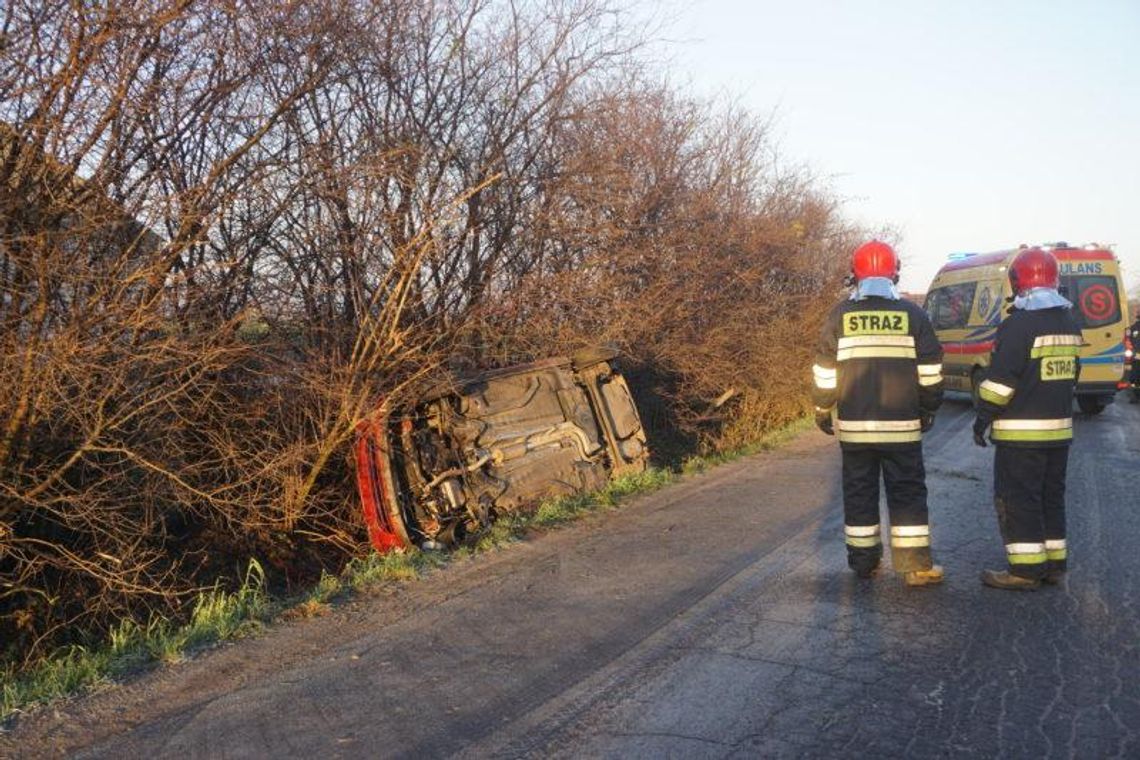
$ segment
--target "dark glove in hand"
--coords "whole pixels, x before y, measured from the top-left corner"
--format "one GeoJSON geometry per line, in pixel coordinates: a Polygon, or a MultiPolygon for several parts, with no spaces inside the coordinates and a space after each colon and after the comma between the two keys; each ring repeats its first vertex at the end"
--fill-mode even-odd
{"type": "Polygon", "coordinates": [[[987,443],[985,437],[985,433],[989,423],[981,418],[980,417],[975,420],[973,427],[973,436],[975,444],[981,447],[986,447],[987,443]]]}
{"type": "Polygon", "coordinates": [[[818,428],[827,435],[834,435],[832,419],[829,412],[816,411],[815,416],[815,421],[818,428]]]}
{"type": "Polygon", "coordinates": [[[920,420],[920,428],[923,433],[930,431],[934,427],[935,418],[934,414],[926,413],[922,413],[920,420]]]}

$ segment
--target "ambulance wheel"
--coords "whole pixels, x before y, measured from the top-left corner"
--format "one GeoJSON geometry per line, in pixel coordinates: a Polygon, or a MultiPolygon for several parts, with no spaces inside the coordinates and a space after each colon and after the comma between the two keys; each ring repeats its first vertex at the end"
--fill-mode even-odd
{"type": "Polygon", "coordinates": [[[1090,414],[1098,414],[1105,410],[1106,405],[1102,398],[1094,396],[1078,396],[1077,399],[1078,406],[1083,413],[1090,414]]]}

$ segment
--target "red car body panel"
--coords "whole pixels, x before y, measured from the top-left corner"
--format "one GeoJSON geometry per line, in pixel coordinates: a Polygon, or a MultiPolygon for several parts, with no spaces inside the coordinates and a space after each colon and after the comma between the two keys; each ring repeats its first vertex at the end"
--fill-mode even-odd
{"type": "Polygon", "coordinates": [[[370,542],[379,554],[410,547],[411,542],[405,530],[396,495],[386,436],[388,415],[380,415],[375,419],[364,421],[358,425],[355,447],[358,491],[362,502],[362,510],[370,542]]]}

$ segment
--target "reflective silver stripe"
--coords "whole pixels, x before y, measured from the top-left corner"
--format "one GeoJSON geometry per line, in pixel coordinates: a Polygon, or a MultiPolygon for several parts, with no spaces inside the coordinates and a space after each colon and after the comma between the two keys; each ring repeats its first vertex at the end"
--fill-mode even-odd
{"type": "Polygon", "coordinates": [[[993,422],[993,430],[1021,431],[1064,430],[1072,428],[1072,418],[1061,418],[1057,419],[998,419],[993,422]]]}
{"type": "Polygon", "coordinates": [[[907,335],[900,336],[892,335],[863,335],[843,337],[838,340],[837,349],[841,349],[865,346],[887,346],[914,347],[914,337],[907,335]]]}
{"type": "Polygon", "coordinates": [[[1044,563],[1047,559],[1044,543],[1013,543],[1006,545],[1007,553],[1007,558],[1010,564],[1037,564],[1044,563]]]}
{"type": "Polygon", "coordinates": [[[853,443],[905,443],[921,441],[922,434],[919,430],[909,431],[854,432],[841,430],[836,433],[840,442],[853,443]]]}
{"type": "Polygon", "coordinates": [[[839,419],[837,423],[837,428],[842,431],[856,432],[903,431],[920,430],[920,420],[868,420],[864,421],[839,419]]]}
{"type": "Polygon", "coordinates": [[[862,537],[850,536],[846,536],[845,543],[849,546],[860,548],[872,548],[881,545],[881,538],[877,535],[875,536],[862,537]]]}
{"type": "Polygon", "coordinates": [[[872,346],[842,349],[837,352],[837,361],[844,361],[863,358],[895,358],[914,359],[916,355],[914,347],[872,346]]]}
{"type": "Polygon", "coordinates": [[[992,380],[984,380],[979,387],[979,391],[989,391],[999,396],[1007,399],[1013,395],[1015,391],[1014,388],[997,382],[992,380]]]}
{"type": "Polygon", "coordinates": [[[858,536],[862,537],[869,536],[876,536],[880,534],[880,525],[877,524],[869,526],[858,526],[844,525],[846,536],[858,536]]]}
{"type": "Polygon", "coordinates": [[[992,380],[986,380],[979,384],[978,393],[981,400],[988,402],[997,406],[1004,406],[1008,405],[1015,391],[1013,387],[1007,386],[992,380]]]}
{"type": "Polygon", "coordinates": [[[860,335],[840,338],[837,345],[837,360],[842,361],[858,358],[916,358],[913,335],[860,335]]]}
{"type": "Polygon", "coordinates": [[[833,378],[837,377],[837,369],[825,367],[821,365],[814,364],[812,369],[814,374],[818,377],[827,378],[833,378]]]}
{"type": "Polygon", "coordinates": [[[929,525],[912,525],[908,526],[891,526],[891,546],[897,548],[916,548],[925,547],[930,545],[929,525]]]}
{"type": "Polygon", "coordinates": [[[942,363],[936,364],[921,364],[917,365],[918,379],[920,386],[926,386],[935,385],[943,381],[942,370],[942,363]]]}
{"type": "Polygon", "coordinates": [[[1062,550],[1067,548],[1066,539],[1055,539],[1053,540],[1046,540],[1043,547],[1047,550],[1062,550]]]}
{"type": "Polygon", "coordinates": [[[1075,335],[1043,335],[1036,338],[1030,350],[1030,358],[1035,359],[1047,357],[1060,357],[1079,356],[1080,348],[1084,344],[1083,337],[1075,335]]]}
{"type": "Polygon", "coordinates": [[[1034,341],[1032,348],[1063,346],[1082,346],[1084,343],[1082,336],[1072,335],[1043,335],[1037,337],[1034,341]]]}
{"type": "Polygon", "coordinates": [[[837,370],[833,368],[828,368],[817,365],[813,365],[812,369],[816,387],[826,390],[835,389],[837,386],[837,370]]]}

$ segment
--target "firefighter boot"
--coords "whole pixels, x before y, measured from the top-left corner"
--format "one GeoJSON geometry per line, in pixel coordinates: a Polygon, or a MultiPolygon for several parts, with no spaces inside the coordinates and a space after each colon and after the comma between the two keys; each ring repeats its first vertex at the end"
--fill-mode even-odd
{"type": "Polygon", "coordinates": [[[1001,589],[1035,591],[1040,585],[1040,580],[1015,575],[1005,570],[998,571],[992,570],[983,570],[981,577],[982,583],[988,586],[1001,589]]]}
{"type": "Polygon", "coordinates": [[[907,586],[917,587],[922,586],[940,584],[943,580],[944,576],[942,567],[934,564],[930,569],[909,571],[904,573],[904,581],[907,586]]]}
{"type": "Polygon", "coordinates": [[[1065,570],[1051,569],[1046,571],[1042,579],[1043,582],[1049,585],[1057,585],[1061,583],[1065,576],[1065,570]]]}

